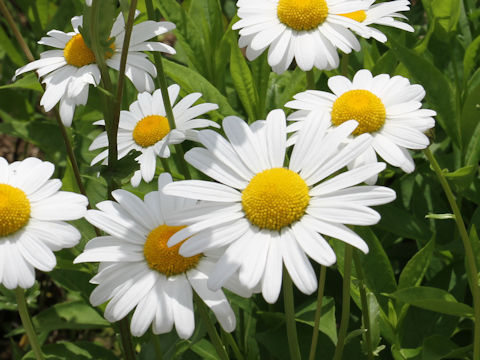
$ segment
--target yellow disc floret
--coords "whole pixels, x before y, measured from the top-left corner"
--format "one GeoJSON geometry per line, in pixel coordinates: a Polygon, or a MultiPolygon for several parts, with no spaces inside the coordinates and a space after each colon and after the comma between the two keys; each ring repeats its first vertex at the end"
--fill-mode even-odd
{"type": "Polygon", "coordinates": [[[277,15],[279,20],[286,25],[291,28],[298,31],[306,31],[311,30],[317,27],[325,21],[328,15],[328,7],[325,0],[279,0],[277,7],[277,15]]]}
{"type": "Polygon", "coordinates": [[[30,202],[25,193],[21,190],[12,186],[4,184],[0,184],[0,237],[6,236],[16,232],[27,224],[30,218],[30,210],[31,212],[30,202]]]}
{"type": "Polygon", "coordinates": [[[298,174],[291,170],[283,168],[271,168],[255,175],[246,188],[242,191],[242,206],[248,220],[253,224],[262,229],[279,230],[289,225],[298,220],[303,216],[308,205],[310,198],[308,193],[309,189],[305,182],[298,174]]]}
{"type": "MultiPolygon", "coordinates": [[[[79,67],[95,63],[95,56],[92,50],[88,48],[81,34],[77,34],[70,39],[65,46],[63,54],[67,63],[74,66],[79,67]]],[[[115,49],[113,42],[110,46],[112,50],[105,53],[105,58],[109,58],[113,56],[113,52],[115,49]]]]}
{"type": "Polygon", "coordinates": [[[355,135],[359,135],[365,133],[371,133],[379,130],[384,125],[386,117],[386,112],[385,107],[379,97],[378,97],[368,90],[351,90],[341,95],[334,103],[331,114],[331,120],[334,125],[337,126],[348,120],[356,120],[359,124],[353,133],[355,135]]]}
{"type": "Polygon", "coordinates": [[[151,115],[144,118],[137,123],[133,131],[133,138],[136,143],[140,146],[145,148],[153,145],[164,138],[170,131],[170,127],[167,118],[159,115],[151,115]]]}
{"type": "Polygon", "coordinates": [[[351,13],[339,14],[339,15],[352,19],[358,22],[362,22],[365,20],[367,16],[365,11],[363,10],[357,10],[359,11],[349,12],[351,13]]]}
{"type": "Polygon", "coordinates": [[[183,228],[185,226],[175,226],[161,225],[150,232],[144,245],[144,255],[149,267],[167,276],[178,275],[196,267],[200,259],[204,255],[200,254],[190,257],[183,257],[178,252],[179,248],[183,242],[171,247],[167,247],[167,243],[171,236],[183,228]]]}

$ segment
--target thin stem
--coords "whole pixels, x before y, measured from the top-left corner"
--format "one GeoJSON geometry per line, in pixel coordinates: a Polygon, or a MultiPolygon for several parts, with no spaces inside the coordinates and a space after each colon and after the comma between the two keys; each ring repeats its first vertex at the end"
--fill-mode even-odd
{"type": "Polygon", "coordinates": [[[347,54],[343,53],[341,59],[341,65],[340,63],[341,69],[341,74],[344,76],[348,77],[349,71],[348,72],[349,60],[349,54],[347,54]]]}
{"type": "Polygon", "coordinates": [[[454,215],[455,220],[465,251],[467,267],[466,271],[469,273],[469,284],[473,299],[474,315],[474,335],[473,333],[474,354],[473,359],[477,360],[480,359],[480,288],[478,282],[478,273],[473,250],[465,224],[464,224],[461,212],[456,202],[455,197],[436,159],[430,149],[426,148],[424,152],[438,178],[439,181],[444,191],[454,215]]]}
{"type": "Polygon", "coordinates": [[[132,339],[129,327],[128,318],[126,317],[118,321],[122,345],[124,352],[124,358],[127,360],[135,360],[135,351],[134,351],[132,339]]]}
{"type": "Polygon", "coordinates": [[[306,75],[307,89],[315,89],[315,84],[314,73],[313,69],[308,71],[307,70],[306,75]]]}
{"type": "Polygon", "coordinates": [[[290,357],[291,360],[301,360],[301,355],[298,340],[296,328],[295,315],[294,304],[293,287],[291,278],[288,272],[284,266],[283,273],[283,290],[286,324],[288,341],[289,345],[290,357]]]}
{"type": "Polygon", "coordinates": [[[152,338],[154,345],[156,357],[156,360],[161,360],[163,359],[163,355],[160,341],[159,336],[152,333],[152,338]]]}
{"type": "MultiPolygon", "coordinates": [[[[172,130],[176,128],[175,121],[170,100],[168,93],[168,88],[167,81],[163,66],[162,57],[158,52],[154,52],[154,59],[157,71],[157,76],[160,86],[163,101],[169,125],[170,129],[172,130]]],[[[181,144],[175,144],[174,146],[175,150],[177,165],[179,169],[186,179],[191,179],[191,175],[186,162],[184,158],[184,152],[181,144]]],[[[149,20],[156,21],[154,9],[152,2],[152,0],[145,0],[146,7],[149,20]]]]}
{"type": "Polygon", "coordinates": [[[18,310],[21,320],[26,332],[31,346],[37,360],[43,360],[44,358],[41,347],[28,312],[27,304],[25,298],[24,289],[18,287],[15,289],[15,293],[17,302],[18,310]]]}
{"type": "Polygon", "coordinates": [[[3,0],[0,0],[0,11],[4,16],[8,24],[20,46],[22,50],[26,56],[29,62],[30,61],[31,62],[35,60],[28,46],[24,40],[10,13],[3,0]]]}
{"type": "Polygon", "coordinates": [[[343,280],[342,299],[342,309],[341,320],[337,344],[334,356],[334,360],[338,360],[342,359],[343,352],[348,326],[350,314],[350,287],[351,275],[352,257],[353,247],[345,243],[344,268],[343,280]]]}
{"type": "Polygon", "coordinates": [[[244,358],[240,351],[238,346],[236,342],[231,333],[225,332],[222,328],[222,333],[226,340],[228,344],[231,348],[235,356],[235,359],[240,360],[244,360],[244,358]]]}
{"type": "Polygon", "coordinates": [[[194,300],[197,306],[197,310],[198,310],[203,321],[207,328],[207,331],[219,357],[223,360],[228,360],[229,358],[225,348],[216,329],[209,316],[207,307],[201,298],[193,291],[194,296],[194,300]]]}
{"type": "Polygon", "coordinates": [[[357,251],[353,251],[353,256],[355,267],[359,283],[359,288],[361,301],[361,305],[363,318],[363,326],[365,330],[365,341],[367,349],[367,356],[368,360],[373,360],[374,358],[372,343],[371,334],[370,316],[369,311],[365,286],[363,269],[362,268],[360,258],[357,251]]]}
{"type": "Polygon", "coordinates": [[[324,293],[326,276],[326,267],[322,264],[320,271],[318,290],[317,297],[317,304],[314,321],[314,326],[312,334],[311,346],[310,351],[309,360],[314,360],[315,358],[316,350],[318,341],[319,329],[320,322],[322,310],[322,305],[324,293]]]}

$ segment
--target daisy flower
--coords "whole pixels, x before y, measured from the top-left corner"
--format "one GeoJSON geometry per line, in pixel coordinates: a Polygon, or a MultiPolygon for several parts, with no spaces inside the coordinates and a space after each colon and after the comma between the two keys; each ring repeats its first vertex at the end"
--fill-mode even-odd
{"type": "Polygon", "coordinates": [[[374,4],[375,0],[363,0],[367,7],[366,9],[348,13],[342,15],[357,21],[368,26],[357,30],[356,30],[360,35],[367,38],[372,37],[381,42],[387,42],[387,37],[382,32],[377,29],[370,27],[367,25],[378,24],[398,28],[406,31],[413,32],[414,28],[408,24],[401,21],[396,20],[396,18],[407,19],[404,15],[397,13],[401,11],[409,11],[410,2],[407,0],[398,0],[390,1],[374,4]]]}
{"type": "MultiPolygon", "coordinates": [[[[19,69],[15,72],[15,77],[29,71],[36,70],[39,77],[43,78],[42,82],[46,84],[46,90],[41,99],[40,103],[48,112],[60,101],[60,115],[63,123],[67,126],[71,125],[76,105],[83,105],[87,103],[89,83],[95,86],[99,84],[101,75],[92,50],[87,47],[83,38],[78,29],[82,24],[83,16],[72,17],[71,23],[74,31],[66,33],[58,30],[51,30],[37,43],[57,48],[53,50],[49,50],[40,54],[40,59],[32,62],[19,69]]],[[[156,68],[142,51],[159,51],[174,54],[175,50],[170,46],[156,41],[150,42],[146,40],[174,29],[175,25],[170,22],[162,22],[146,21],[133,26],[128,54],[125,74],[132,82],[139,92],[148,91],[153,91],[154,87],[152,76],[156,78],[156,68]]],[[[111,30],[110,37],[115,39],[112,45],[112,51],[105,54],[106,64],[117,71],[120,67],[120,61],[125,31],[124,17],[120,13],[111,30]]]]}
{"type": "MultiPolygon", "coordinates": [[[[75,259],[73,263],[88,262],[101,262],[98,274],[90,280],[98,285],[89,297],[92,305],[97,306],[109,300],[105,310],[105,318],[112,322],[120,320],[135,308],[131,321],[131,333],[136,336],[142,336],[152,324],[154,334],[170,332],[174,324],[179,337],[186,339],[190,337],[194,330],[193,290],[211,308],[223,328],[229,332],[234,330],[236,322],[234,313],[222,290],[211,291],[207,287],[207,279],[214,265],[215,256],[207,252],[190,257],[184,257],[178,254],[179,245],[168,249],[166,244],[169,238],[184,226],[171,225],[169,218],[176,211],[190,208],[196,201],[176,198],[165,195],[158,191],[148,193],[143,200],[124,190],[116,190],[111,194],[117,202],[105,201],[97,204],[98,210],[89,210],[86,216],[87,221],[109,234],[92,239],[86,246],[84,252],[75,259]]],[[[159,176],[159,190],[172,181],[170,174],[164,173],[159,176]]],[[[247,296],[251,293],[232,282],[230,284],[233,291],[247,296]]]]}
{"type": "Polygon", "coordinates": [[[9,164],[4,158],[0,156],[0,283],[10,290],[19,287],[25,289],[30,288],[35,282],[35,268],[44,271],[50,271],[56,266],[56,259],[53,252],[65,248],[72,247],[77,244],[81,236],[77,229],[63,221],[74,220],[84,217],[88,200],[82,195],[69,192],[59,191],[62,185],[61,181],[57,179],[50,179],[54,171],[54,164],[34,158],[29,158],[9,164]]]}
{"type": "Polygon", "coordinates": [[[350,29],[360,32],[365,32],[364,25],[341,14],[367,10],[365,1],[344,0],[238,0],[238,16],[242,19],[234,24],[232,29],[240,29],[239,47],[247,47],[246,54],[249,60],[254,60],[268,48],[268,63],[276,73],[282,73],[288,68],[294,58],[297,64],[302,70],[307,71],[315,67],[319,69],[332,69],[338,67],[339,63],[337,48],[348,54],[353,48],[356,52],[360,50],[360,44],[350,29]]]}
{"type": "Polygon", "coordinates": [[[292,152],[288,166],[284,167],[287,144],[285,115],[282,110],[271,111],[265,121],[258,121],[249,126],[242,119],[231,117],[224,118],[223,127],[228,141],[214,131],[204,130],[199,133],[199,139],[206,148],[192,148],[184,157],[190,164],[218,182],[195,180],[179,181],[166,185],[164,193],[191,199],[204,200],[201,204],[182,214],[183,224],[188,217],[189,225],[172,236],[167,244],[173,246],[186,239],[180,249],[180,255],[192,256],[205,250],[225,246],[226,250],[217,263],[208,281],[209,287],[215,291],[233,274],[239,270],[239,281],[248,288],[261,290],[266,301],[272,303],[277,300],[281,288],[283,262],[295,285],[305,294],[311,294],[317,287],[316,277],[307,255],[318,263],[329,266],[336,262],[336,255],[321,234],[341,240],[367,253],[369,247],[357,234],[343,224],[372,225],[379,221],[380,215],[368,206],[387,203],[395,199],[395,192],[388,188],[377,186],[355,186],[385,168],[385,163],[374,163],[337,175],[333,175],[369,147],[371,137],[363,134],[341,149],[340,145],[357,126],[355,120],[342,124],[333,132],[325,133],[325,122],[310,120],[302,130],[292,152]]]}
{"type": "MultiPolygon", "coordinates": [[[[374,139],[364,153],[349,164],[350,168],[377,161],[376,154],[380,155],[386,162],[409,173],[414,170],[414,162],[407,149],[425,149],[429,144],[429,138],[423,133],[436,125],[432,117],[436,115],[435,111],[421,108],[421,102],[425,95],[425,91],[421,85],[411,85],[408,79],[400,76],[395,76],[391,78],[386,73],[373,77],[370,71],[364,69],[357,72],[352,81],[342,76],[331,77],[328,81],[328,85],[333,93],[311,90],[294,95],[295,100],[289,102],[284,106],[299,110],[290,115],[288,119],[297,122],[289,126],[289,131],[294,131],[303,126],[303,122],[311,113],[320,112],[328,115],[320,118],[329,126],[334,127],[338,126],[344,122],[352,119],[358,121],[359,125],[347,142],[354,141],[356,137],[368,133],[374,139]]],[[[367,181],[372,184],[376,182],[376,176],[367,181]]]]}
{"type": "MultiPolygon", "coordinates": [[[[125,156],[133,149],[143,153],[136,159],[140,164],[140,168],[131,179],[132,186],[138,186],[142,178],[148,183],[152,180],[155,173],[157,155],[166,159],[170,156],[169,145],[181,143],[185,140],[197,141],[197,129],[210,126],[219,127],[216,123],[210,120],[195,118],[212,110],[218,109],[218,105],[211,103],[204,103],[192,106],[201,96],[201,93],[193,93],[186,96],[172,108],[175,120],[175,129],[170,128],[164,107],[161,90],[157,89],[152,95],[146,92],[138,94],[138,100],[131,104],[128,111],[121,111],[119,124],[118,139],[118,155],[119,159],[125,156]]],[[[102,132],[92,143],[89,149],[94,150],[108,146],[107,132],[102,132]]],[[[177,99],[180,89],[175,83],[168,88],[168,93],[172,106],[177,99]]],[[[104,165],[108,163],[108,150],[104,150],[92,160],[92,165],[102,160],[104,165]]],[[[104,119],[94,124],[104,125],[104,119]]]]}

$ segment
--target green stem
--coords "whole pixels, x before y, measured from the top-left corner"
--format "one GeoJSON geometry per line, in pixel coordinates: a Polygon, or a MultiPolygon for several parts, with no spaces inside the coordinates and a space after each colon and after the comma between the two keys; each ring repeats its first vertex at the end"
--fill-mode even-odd
{"type": "Polygon", "coordinates": [[[353,257],[358,280],[359,282],[359,289],[360,293],[361,303],[363,318],[363,326],[365,330],[365,341],[367,349],[367,356],[368,360],[373,360],[374,358],[372,343],[371,334],[370,315],[368,306],[366,290],[364,280],[364,275],[363,270],[361,264],[360,258],[357,251],[353,251],[353,257]]]}
{"type": "Polygon", "coordinates": [[[341,66],[341,74],[344,76],[348,77],[349,71],[348,72],[349,60],[349,54],[344,54],[346,53],[342,54],[340,68],[341,66]]]}
{"type": "Polygon", "coordinates": [[[194,296],[194,300],[197,306],[197,310],[198,310],[203,321],[207,328],[207,331],[212,342],[215,348],[217,353],[221,360],[228,360],[229,358],[225,348],[216,329],[209,316],[207,307],[201,298],[193,291],[194,296]]]}
{"type": "Polygon", "coordinates": [[[127,360],[135,360],[135,351],[134,351],[132,339],[129,327],[128,317],[126,317],[118,321],[118,322],[121,339],[122,345],[124,352],[124,358],[127,360]]]}
{"type": "Polygon", "coordinates": [[[313,69],[308,71],[307,70],[306,75],[307,88],[308,90],[312,89],[315,89],[315,82],[314,73],[313,69]]]}
{"type": "Polygon", "coordinates": [[[156,360],[161,360],[163,359],[163,355],[160,341],[159,336],[152,333],[152,338],[154,345],[156,357],[156,360]]]}
{"type": "Polygon", "coordinates": [[[235,359],[238,360],[244,360],[244,358],[240,351],[238,346],[236,342],[231,333],[225,332],[222,328],[222,333],[224,336],[228,344],[231,348],[235,356],[235,359]]]}
{"type": "Polygon", "coordinates": [[[283,273],[283,287],[284,303],[286,323],[287,333],[290,355],[290,360],[301,360],[301,355],[298,340],[296,328],[295,315],[294,304],[293,287],[291,278],[288,272],[284,266],[283,273]]]}
{"type": "Polygon", "coordinates": [[[310,351],[309,360],[314,360],[315,358],[319,332],[319,328],[322,310],[322,305],[324,293],[325,286],[326,272],[326,267],[322,264],[320,271],[318,290],[317,297],[317,304],[314,321],[314,326],[312,334],[311,346],[310,351]]]}
{"type": "Polygon", "coordinates": [[[28,46],[24,40],[14,20],[5,4],[3,0],[0,0],[0,11],[4,16],[8,24],[20,46],[22,50],[26,56],[29,62],[30,61],[31,62],[35,60],[28,46]]]}
{"type": "MultiPolygon", "coordinates": [[[[169,125],[170,129],[172,130],[176,128],[175,121],[170,100],[168,93],[168,88],[166,76],[164,71],[162,57],[160,53],[154,51],[154,59],[157,71],[157,76],[160,86],[163,101],[169,125]]],[[[191,175],[186,162],[184,158],[184,152],[181,144],[174,144],[177,165],[179,169],[186,179],[191,179],[191,175]]],[[[156,21],[154,9],[152,2],[152,0],[145,0],[146,7],[149,20],[156,21]]]]}
{"type": "Polygon", "coordinates": [[[338,360],[342,359],[343,352],[348,326],[350,314],[350,289],[351,275],[352,257],[353,247],[345,243],[344,268],[343,280],[342,299],[342,309],[341,320],[337,344],[334,356],[334,360],[338,360]]]}
{"type": "Polygon", "coordinates": [[[480,359],[480,288],[478,282],[478,273],[473,250],[466,227],[465,226],[461,212],[456,202],[455,197],[436,159],[430,149],[426,148],[424,152],[438,178],[439,181],[444,191],[454,215],[455,220],[465,251],[468,276],[469,280],[469,284],[473,299],[474,315],[474,332],[473,336],[474,352],[473,359],[477,360],[480,359]]]}
{"type": "Polygon", "coordinates": [[[43,360],[44,358],[38,339],[31,320],[29,315],[24,293],[24,289],[17,287],[15,290],[16,299],[17,301],[18,311],[23,325],[28,337],[31,346],[37,360],[43,360]]]}

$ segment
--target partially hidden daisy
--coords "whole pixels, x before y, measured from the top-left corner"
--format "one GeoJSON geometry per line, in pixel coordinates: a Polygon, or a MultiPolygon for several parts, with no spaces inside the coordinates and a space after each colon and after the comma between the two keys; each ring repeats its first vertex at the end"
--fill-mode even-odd
{"type": "Polygon", "coordinates": [[[248,288],[261,290],[267,302],[275,302],[279,294],[282,278],[282,264],[284,264],[294,283],[303,293],[310,294],[317,288],[316,277],[307,256],[323,265],[331,265],[336,261],[336,257],[323,235],[341,240],[367,253],[369,247],[357,234],[343,224],[372,225],[379,221],[381,215],[368,207],[386,203],[395,199],[395,192],[388,188],[377,186],[355,186],[385,168],[385,163],[375,163],[338,174],[346,165],[370,146],[371,136],[361,135],[342,149],[341,144],[357,126],[355,121],[346,122],[330,133],[325,133],[325,121],[309,121],[301,131],[287,166],[285,159],[287,144],[285,115],[281,109],[270,112],[266,121],[258,121],[249,126],[240,118],[227,116],[222,123],[228,140],[212,130],[200,131],[199,140],[206,148],[192,148],[184,157],[190,164],[218,182],[196,180],[178,181],[167,185],[163,190],[166,194],[201,200],[201,204],[181,214],[183,223],[189,218],[189,225],[172,236],[167,244],[173,246],[186,239],[179,251],[183,256],[193,256],[207,249],[227,247],[209,278],[210,289],[217,289],[233,274],[239,270],[239,281],[248,288]]]}
{"type": "MultiPolygon", "coordinates": [[[[364,69],[357,72],[352,81],[343,76],[333,76],[328,81],[328,85],[333,93],[311,90],[294,95],[295,100],[289,102],[284,106],[298,110],[289,116],[288,120],[297,122],[289,126],[289,131],[294,131],[304,126],[303,121],[312,113],[325,113],[318,118],[326,122],[325,126],[336,127],[349,120],[357,120],[359,124],[347,142],[354,141],[356,137],[369,133],[373,139],[366,151],[348,165],[352,168],[377,161],[376,154],[380,155],[386,162],[407,172],[412,172],[415,166],[412,158],[407,149],[425,149],[429,144],[429,138],[423,133],[435,125],[434,118],[436,111],[421,108],[425,92],[422,86],[417,84],[412,85],[407,78],[383,74],[373,77],[370,71],[364,69]]],[[[373,184],[376,180],[376,176],[367,181],[373,184]]]]}
{"type": "MultiPolygon", "coordinates": [[[[118,136],[118,157],[122,158],[133,149],[142,153],[137,159],[140,165],[140,170],[136,171],[131,180],[133,186],[138,186],[142,178],[148,183],[153,179],[156,167],[157,157],[168,158],[170,154],[169,145],[181,143],[185,140],[197,141],[197,129],[211,126],[219,128],[218,124],[210,120],[196,118],[212,110],[218,109],[218,105],[211,103],[203,103],[191,106],[201,97],[201,93],[193,93],[186,96],[173,106],[173,113],[175,121],[175,129],[170,128],[163,102],[161,90],[157,89],[152,95],[147,92],[139,94],[137,100],[131,104],[128,111],[121,111],[120,116],[118,136]]],[[[107,132],[103,132],[91,143],[90,150],[94,150],[108,146],[107,132]]],[[[181,88],[175,84],[168,87],[169,98],[172,105],[176,102],[181,88]]],[[[103,160],[103,164],[107,164],[108,156],[108,150],[104,150],[92,160],[92,165],[103,160]]],[[[104,125],[104,119],[94,124],[104,125]]]]}
{"type": "MultiPolygon", "coordinates": [[[[82,24],[83,16],[72,17],[71,23],[74,31],[66,33],[58,30],[51,30],[37,43],[57,48],[40,53],[40,58],[16,70],[15,76],[30,71],[35,70],[47,87],[41,99],[40,103],[48,112],[60,101],[60,115],[63,123],[67,126],[71,125],[76,105],[83,105],[87,103],[89,83],[97,87],[100,81],[101,75],[92,50],[87,47],[83,38],[78,29],[82,24]]],[[[156,78],[156,68],[142,51],[159,51],[175,55],[175,50],[170,46],[157,41],[145,41],[151,38],[176,28],[172,22],[162,22],[146,21],[133,26],[129,47],[125,74],[132,82],[138,91],[153,91],[154,87],[152,76],[156,78]]],[[[106,64],[117,71],[120,67],[120,61],[125,31],[124,16],[120,13],[111,29],[110,38],[115,38],[110,51],[105,54],[106,64]]]]}
{"type": "MultiPolygon", "coordinates": [[[[166,247],[168,239],[185,226],[171,224],[169,219],[171,215],[177,211],[190,208],[196,201],[171,197],[156,191],[148,193],[143,200],[124,190],[116,190],[111,194],[116,201],[105,201],[96,205],[99,210],[89,210],[86,217],[89,222],[109,234],[95,238],[88,242],[83,253],[76,258],[74,263],[87,262],[100,262],[99,273],[90,280],[97,286],[90,296],[91,305],[97,306],[108,301],[105,311],[105,316],[110,322],[118,321],[134,310],[130,327],[133,335],[142,336],[151,325],[155,334],[170,332],[174,324],[180,338],[189,338],[194,330],[193,290],[207,304],[214,313],[222,327],[229,332],[233,331],[236,323],[235,316],[222,290],[210,291],[207,286],[207,279],[214,266],[215,255],[208,251],[191,257],[183,257],[177,252],[180,245],[170,248],[166,247]]],[[[229,286],[233,291],[242,295],[249,296],[250,292],[232,281],[229,286]]],[[[164,173],[159,176],[159,190],[172,181],[170,174],[164,173]]]]}
{"type": "Polygon", "coordinates": [[[367,7],[366,9],[348,13],[342,15],[357,21],[368,26],[356,30],[360,35],[367,38],[372,37],[378,41],[383,42],[387,41],[387,37],[379,30],[368,25],[377,24],[401,29],[406,31],[413,32],[414,28],[407,23],[398,20],[395,18],[408,19],[403,15],[398,13],[398,12],[410,10],[410,2],[407,0],[398,0],[390,1],[374,4],[375,0],[363,0],[367,7]]]}
{"type": "Polygon", "coordinates": [[[363,1],[345,0],[238,0],[238,16],[242,19],[233,25],[232,29],[240,29],[239,47],[247,47],[246,55],[249,60],[254,60],[268,48],[268,63],[276,73],[282,73],[288,68],[294,58],[297,64],[302,70],[307,71],[315,67],[319,69],[330,69],[337,68],[339,64],[337,49],[349,54],[351,50],[360,51],[360,44],[350,29],[362,33],[367,32],[364,25],[342,14],[367,10],[367,4],[363,1]]]}
{"type": "Polygon", "coordinates": [[[32,287],[35,281],[35,269],[43,271],[50,271],[56,266],[56,259],[53,252],[61,249],[76,246],[81,236],[77,229],[64,221],[81,219],[86,213],[87,200],[85,196],[59,190],[63,183],[57,179],[50,179],[54,171],[54,167],[52,163],[33,158],[29,158],[9,164],[4,158],[0,156],[0,283],[10,290],[19,287],[26,289],[32,287]]]}

